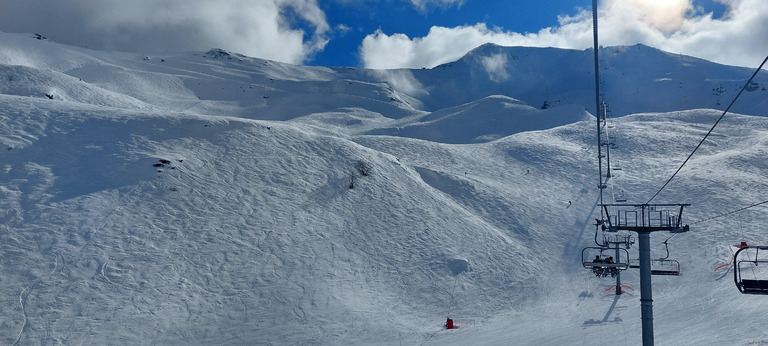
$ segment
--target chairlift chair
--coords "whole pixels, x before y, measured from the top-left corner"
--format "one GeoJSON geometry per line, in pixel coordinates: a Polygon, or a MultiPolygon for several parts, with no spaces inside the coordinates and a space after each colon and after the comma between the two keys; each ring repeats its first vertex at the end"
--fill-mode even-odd
{"type": "Polygon", "coordinates": [[[667,275],[680,276],[680,263],[677,261],[664,258],[662,259],[657,259],[651,260],[651,275],[667,275]]]}
{"type": "MultiPolygon", "coordinates": [[[[669,258],[668,240],[664,242],[667,255],[663,258],[653,259],[650,261],[651,267],[650,271],[652,275],[665,275],[680,276],[680,263],[676,260],[667,259],[669,258]]],[[[640,267],[639,259],[632,259],[629,263],[629,268],[639,269],[640,267]]]]}
{"type": "Polygon", "coordinates": [[[635,238],[631,234],[625,233],[613,233],[609,234],[603,233],[603,244],[606,244],[606,246],[611,247],[614,245],[619,245],[627,249],[631,248],[632,245],[635,244],[635,238]]]}
{"type": "Polygon", "coordinates": [[[768,294],[768,250],[768,246],[745,246],[736,251],[733,258],[734,268],[734,280],[737,287],[742,294],[768,294]]]}
{"type": "Polygon", "coordinates": [[[629,254],[627,250],[623,248],[618,248],[619,254],[618,258],[614,257],[617,250],[616,248],[600,247],[587,247],[582,250],[582,264],[584,268],[589,269],[598,277],[604,277],[608,275],[614,276],[618,271],[628,269],[629,265],[629,254]]]}
{"type": "Polygon", "coordinates": [[[614,198],[616,202],[626,202],[627,200],[627,199],[624,193],[624,190],[619,190],[619,192],[618,196],[614,196],[616,197],[614,198]]]}

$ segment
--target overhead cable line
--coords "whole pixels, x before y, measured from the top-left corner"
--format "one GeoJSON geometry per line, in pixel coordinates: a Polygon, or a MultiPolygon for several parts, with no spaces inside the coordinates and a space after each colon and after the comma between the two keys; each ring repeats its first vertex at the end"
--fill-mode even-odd
{"type": "Polygon", "coordinates": [[[752,81],[757,74],[762,68],[768,60],[768,56],[767,56],[760,65],[755,71],[728,106],[712,127],[693,150],[691,153],[680,166],[677,170],[657,192],[649,199],[647,203],[650,203],[671,181],[675,177],[694,154],[704,142],[718,124],[727,113],[746,88],[749,86],[752,81]]]}
{"type": "Polygon", "coordinates": [[[749,206],[745,207],[735,210],[718,215],[705,219],[701,220],[691,223],[691,225],[703,222],[722,217],[730,215],[744,210],[764,204],[768,203],[768,200],[753,204],[749,206]]]}

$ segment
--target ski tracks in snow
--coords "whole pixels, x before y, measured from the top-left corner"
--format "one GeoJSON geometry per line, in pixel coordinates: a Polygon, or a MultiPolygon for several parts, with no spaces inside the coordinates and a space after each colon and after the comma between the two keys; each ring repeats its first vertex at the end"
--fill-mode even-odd
{"type": "MultiPolygon", "coordinates": [[[[27,298],[31,292],[43,283],[44,278],[40,278],[35,280],[31,285],[22,289],[19,295],[19,302],[21,309],[23,319],[21,327],[17,336],[15,340],[12,345],[15,346],[20,342],[29,320],[28,315],[26,311],[26,304],[27,298]]],[[[54,253],[54,269],[50,272],[46,278],[48,278],[52,276],[60,269],[59,264],[59,255],[54,253]]]]}

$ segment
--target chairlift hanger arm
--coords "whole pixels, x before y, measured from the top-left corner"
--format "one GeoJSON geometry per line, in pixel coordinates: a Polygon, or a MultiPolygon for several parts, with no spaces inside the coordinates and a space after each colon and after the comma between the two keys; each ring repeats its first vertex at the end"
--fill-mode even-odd
{"type": "Polygon", "coordinates": [[[603,204],[603,208],[606,218],[606,220],[602,220],[601,225],[603,225],[603,230],[607,229],[606,228],[605,223],[609,224],[607,226],[608,229],[612,228],[611,219],[610,214],[608,210],[608,204],[603,204]]]}
{"type": "Polygon", "coordinates": [[[660,258],[660,259],[665,260],[669,258],[669,252],[667,240],[665,240],[664,243],[666,251],[666,256],[664,258],[660,258]]]}
{"type": "Polygon", "coordinates": [[[596,226],[595,236],[594,237],[594,241],[596,245],[601,247],[605,247],[605,244],[600,244],[598,241],[598,227],[596,226]]]}

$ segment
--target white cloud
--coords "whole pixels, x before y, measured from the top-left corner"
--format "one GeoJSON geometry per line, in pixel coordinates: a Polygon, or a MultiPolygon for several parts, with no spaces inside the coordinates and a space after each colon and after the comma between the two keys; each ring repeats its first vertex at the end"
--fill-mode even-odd
{"type": "Polygon", "coordinates": [[[510,77],[506,71],[507,61],[507,55],[501,54],[496,54],[486,57],[481,57],[481,63],[485,69],[488,73],[491,80],[494,81],[499,82],[507,80],[510,77]]]}
{"type": "Polygon", "coordinates": [[[608,0],[604,1],[603,12],[611,14],[611,16],[621,15],[620,18],[629,20],[630,23],[639,22],[644,26],[656,29],[665,32],[673,32],[680,29],[686,19],[687,14],[694,9],[692,2],[688,0],[608,0]]]}
{"type": "MultiPolygon", "coordinates": [[[[728,7],[727,15],[722,18],[714,19],[710,13],[703,13],[696,8],[694,0],[604,0],[599,10],[599,32],[601,45],[630,45],[641,43],[671,52],[695,56],[721,63],[756,67],[768,53],[768,40],[764,36],[768,29],[768,0],[717,0],[728,7]]],[[[458,59],[472,49],[487,42],[508,46],[527,46],[584,49],[592,46],[592,25],[591,10],[583,10],[575,15],[559,17],[559,26],[543,29],[536,33],[523,34],[489,29],[483,24],[450,28],[434,26],[425,37],[410,38],[401,34],[388,34],[378,31],[366,37],[361,46],[361,58],[365,66],[370,68],[431,67],[458,59]]]]}
{"type": "Polygon", "coordinates": [[[515,35],[491,30],[481,23],[473,26],[464,26],[453,28],[434,26],[425,37],[412,39],[403,34],[387,35],[380,30],[364,38],[361,48],[361,55],[366,67],[375,68],[394,68],[407,67],[411,68],[432,67],[441,63],[456,60],[477,46],[487,42],[495,42],[499,44],[512,44],[515,35]]]}
{"type": "Polygon", "coordinates": [[[217,47],[252,56],[293,63],[301,63],[313,54],[323,49],[328,41],[327,34],[330,30],[323,11],[318,7],[316,0],[224,0],[220,1],[198,0],[72,0],[68,1],[52,0],[20,1],[0,1],[0,30],[14,32],[40,32],[59,42],[86,46],[93,48],[132,51],[169,51],[202,50],[217,47]]]}
{"type": "Polygon", "coordinates": [[[424,12],[428,7],[432,5],[442,7],[447,7],[455,5],[459,7],[467,0],[409,0],[418,10],[424,12]]]}
{"type": "Polygon", "coordinates": [[[405,69],[391,70],[370,70],[373,75],[381,79],[386,80],[389,85],[392,85],[395,90],[411,96],[425,94],[424,88],[418,80],[414,76],[411,70],[405,69]]]}
{"type": "Polygon", "coordinates": [[[345,36],[345,35],[353,30],[350,26],[343,24],[339,24],[334,27],[336,33],[341,36],[345,36]]]}

